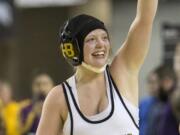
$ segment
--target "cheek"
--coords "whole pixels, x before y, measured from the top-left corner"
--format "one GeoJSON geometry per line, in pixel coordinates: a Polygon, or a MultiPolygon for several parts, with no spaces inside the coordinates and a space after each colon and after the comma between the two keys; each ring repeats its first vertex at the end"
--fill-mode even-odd
{"type": "Polygon", "coordinates": [[[84,49],[83,50],[84,56],[88,56],[90,53],[91,55],[91,53],[93,49],[93,45],[87,44],[85,46],[84,44],[84,49]]]}

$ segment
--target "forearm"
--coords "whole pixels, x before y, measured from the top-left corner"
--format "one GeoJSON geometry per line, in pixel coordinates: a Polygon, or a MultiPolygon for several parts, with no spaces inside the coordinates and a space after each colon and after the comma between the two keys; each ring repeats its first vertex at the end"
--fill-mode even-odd
{"type": "Polygon", "coordinates": [[[139,71],[140,68],[143,63],[148,51],[149,47],[150,40],[151,36],[152,28],[154,19],[157,9],[158,4],[158,0],[138,0],[137,9],[137,13],[136,17],[131,26],[126,40],[124,43],[123,47],[121,48],[122,56],[126,63],[126,66],[130,69],[134,71],[139,71]]]}
{"type": "Polygon", "coordinates": [[[142,22],[147,23],[148,23],[152,24],[156,13],[158,4],[158,0],[138,0],[137,8],[137,12],[136,19],[137,19],[142,22]]]}

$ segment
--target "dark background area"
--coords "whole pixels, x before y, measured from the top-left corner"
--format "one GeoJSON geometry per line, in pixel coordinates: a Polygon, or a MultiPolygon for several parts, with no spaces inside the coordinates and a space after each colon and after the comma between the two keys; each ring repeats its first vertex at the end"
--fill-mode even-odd
{"type": "Polygon", "coordinates": [[[60,53],[58,49],[58,32],[61,26],[65,19],[67,19],[68,7],[64,8],[41,8],[19,9],[16,10],[16,18],[15,29],[11,35],[5,39],[1,40],[0,45],[0,74],[1,78],[4,78],[8,80],[12,83],[14,87],[15,95],[14,95],[17,99],[26,98],[31,95],[31,78],[33,70],[40,69],[47,70],[53,78],[56,84],[61,83],[65,79],[70,76],[73,72],[72,67],[62,58],[60,53]]]}
{"type": "MultiPolygon", "coordinates": [[[[37,69],[45,69],[49,71],[53,78],[56,85],[60,83],[71,75],[73,74],[73,69],[69,64],[65,62],[58,49],[58,32],[60,27],[68,17],[72,15],[76,8],[75,6],[68,7],[58,6],[38,8],[23,8],[15,7],[12,0],[0,0],[0,2],[8,2],[12,10],[12,14],[13,24],[5,28],[0,22],[0,29],[3,28],[6,32],[0,30],[0,78],[4,78],[8,80],[12,83],[14,90],[14,97],[19,100],[30,97],[31,95],[31,80],[32,72],[37,69]]],[[[160,58],[163,49],[161,41],[163,41],[160,32],[163,22],[169,22],[173,21],[177,24],[179,24],[178,19],[180,13],[176,10],[179,8],[179,0],[160,0],[160,5],[156,20],[154,27],[153,34],[152,43],[149,54],[142,69],[141,80],[140,84],[142,85],[140,94],[144,93],[146,76],[150,70],[154,67],[158,65],[163,59],[160,58]],[[171,10],[173,11],[171,15],[171,10]]],[[[116,50],[119,46],[119,42],[123,41],[133,17],[134,17],[136,5],[137,0],[112,0],[113,9],[112,10],[113,24],[111,28],[114,39],[116,46],[112,49],[116,50]]],[[[168,52],[170,49],[165,48],[164,51],[168,52]]],[[[99,8],[98,4],[95,9],[99,8]]]]}

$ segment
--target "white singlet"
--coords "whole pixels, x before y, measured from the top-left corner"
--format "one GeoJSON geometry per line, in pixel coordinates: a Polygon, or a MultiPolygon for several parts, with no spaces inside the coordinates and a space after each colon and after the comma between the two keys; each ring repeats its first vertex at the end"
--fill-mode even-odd
{"type": "Polygon", "coordinates": [[[109,72],[108,67],[107,67],[105,72],[106,84],[108,99],[108,104],[107,108],[103,111],[95,115],[91,116],[86,116],[81,112],[78,98],[75,80],[75,76],[73,76],[66,81],[68,82],[63,83],[63,88],[67,104],[69,111],[67,118],[64,125],[63,131],[63,135],[139,135],[139,129],[138,125],[139,121],[139,109],[130,103],[128,100],[121,96],[109,72]]]}

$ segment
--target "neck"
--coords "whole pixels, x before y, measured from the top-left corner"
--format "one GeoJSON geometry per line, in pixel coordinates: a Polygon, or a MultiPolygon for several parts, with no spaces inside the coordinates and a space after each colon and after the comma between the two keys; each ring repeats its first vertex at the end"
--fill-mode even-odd
{"type": "Polygon", "coordinates": [[[76,71],[76,75],[75,73],[76,77],[76,81],[79,82],[85,83],[88,82],[95,80],[93,79],[97,79],[103,77],[104,77],[104,72],[98,73],[92,71],[88,69],[83,66],[79,66],[76,71]]]}
{"type": "Polygon", "coordinates": [[[104,67],[99,68],[95,67],[85,63],[86,62],[82,62],[82,66],[86,68],[86,69],[91,71],[95,73],[99,73],[97,74],[104,72],[106,67],[106,65],[102,66],[104,67]]]}

